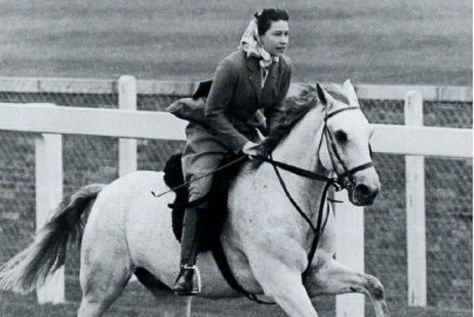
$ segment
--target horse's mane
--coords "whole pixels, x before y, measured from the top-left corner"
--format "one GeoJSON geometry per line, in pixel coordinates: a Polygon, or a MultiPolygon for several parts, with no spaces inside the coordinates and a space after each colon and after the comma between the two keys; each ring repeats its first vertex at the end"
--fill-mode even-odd
{"type": "MultiPolygon", "coordinates": [[[[263,155],[268,155],[276,148],[283,138],[287,136],[295,125],[311,110],[320,104],[319,97],[318,99],[316,84],[311,84],[303,83],[298,86],[300,90],[295,95],[290,92],[284,103],[284,110],[277,124],[273,127],[268,136],[261,144],[261,150],[263,155]]],[[[346,104],[349,104],[348,98],[342,88],[338,85],[333,84],[329,84],[324,86],[327,92],[331,94],[332,97],[346,104]]]]}

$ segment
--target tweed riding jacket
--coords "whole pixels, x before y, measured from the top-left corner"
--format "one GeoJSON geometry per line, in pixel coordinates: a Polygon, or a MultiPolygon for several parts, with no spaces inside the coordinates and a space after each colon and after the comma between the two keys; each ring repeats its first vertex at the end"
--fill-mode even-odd
{"type": "Polygon", "coordinates": [[[254,57],[247,57],[245,52],[239,50],[232,53],[221,61],[217,68],[207,100],[205,110],[205,117],[206,125],[215,133],[215,137],[233,152],[238,153],[255,132],[255,128],[258,124],[259,110],[263,110],[268,130],[277,122],[282,111],[283,103],[289,88],[291,77],[292,68],[289,58],[281,55],[278,62],[274,62],[270,67],[263,87],[261,86],[262,78],[261,68],[258,59],[254,57]]]}

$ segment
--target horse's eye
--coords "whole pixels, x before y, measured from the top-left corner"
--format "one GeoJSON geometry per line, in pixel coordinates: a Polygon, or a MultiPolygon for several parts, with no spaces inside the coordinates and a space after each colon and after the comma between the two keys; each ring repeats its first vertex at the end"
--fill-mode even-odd
{"type": "Polygon", "coordinates": [[[341,130],[339,130],[334,133],[335,138],[338,143],[343,143],[347,142],[348,138],[348,137],[347,133],[341,130]]]}

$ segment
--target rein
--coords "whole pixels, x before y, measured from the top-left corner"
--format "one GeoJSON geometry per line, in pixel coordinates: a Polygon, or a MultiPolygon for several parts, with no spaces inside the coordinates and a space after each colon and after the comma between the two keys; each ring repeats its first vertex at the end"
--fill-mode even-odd
{"type": "MultiPolygon", "coordinates": [[[[325,136],[328,147],[330,146],[332,151],[345,171],[341,174],[337,174],[334,158],[330,155],[331,160],[334,170],[338,176],[337,178],[331,178],[291,165],[273,160],[272,156],[268,157],[257,155],[255,158],[271,164],[284,191],[286,196],[299,214],[308,224],[314,235],[313,241],[308,256],[308,264],[303,274],[309,270],[321,237],[328,220],[329,210],[328,206],[325,219],[323,224],[323,213],[327,196],[330,186],[334,187],[336,191],[353,188],[354,184],[353,175],[358,172],[374,166],[372,161],[362,164],[351,169],[348,169],[337,149],[335,142],[333,142],[333,137],[330,131],[327,127],[327,120],[332,117],[344,111],[353,110],[360,110],[360,108],[353,106],[339,109],[327,114],[324,119],[323,135],[325,136]],[[307,178],[320,181],[326,181],[320,200],[316,227],[308,216],[297,203],[290,193],[278,169],[279,168],[297,175],[307,178]]],[[[322,135],[318,148],[318,152],[321,147],[323,140],[322,135]]]]}
{"type": "Polygon", "coordinates": [[[300,168],[293,165],[287,164],[279,161],[273,160],[271,156],[269,157],[264,156],[260,155],[252,156],[257,159],[271,164],[274,168],[280,168],[284,170],[299,176],[314,180],[325,181],[329,183],[338,190],[342,188],[337,178],[330,178],[323,175],[312,172],[312,171],[300,168]]]}
{"type": "Polygon", "coordinates": [[[322,193],[320,201],[318,213],[318,217],[316,222],[316,226],[314,226],[311,220],[305,212],[304,212],[291,195],[276,165],[273,165],[274,170],[283,189],[287,197],[292,204],[300,215],[308,224],[315,235],[312,243],[310,251],[308,255],[308,263],[303,275],[309,270],[311,263],[316,251],[319,240],[326,225],[328,218],[329,208],[328,206],[327,213],[325,219],[324,224],[322,224],[323,213],[328,191],[331,185],[333,185],[331,181],[333,179],[328,179],[322,193]]]}

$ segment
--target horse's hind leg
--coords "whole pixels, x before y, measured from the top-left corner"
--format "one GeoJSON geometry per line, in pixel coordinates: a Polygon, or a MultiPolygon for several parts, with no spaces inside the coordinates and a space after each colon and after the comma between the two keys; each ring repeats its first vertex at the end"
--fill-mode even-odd
{"type": "Polygon", "coordinates": [[[109,239],[95,239],[93,246],[90,241],[83,245],[83,249],[81,253],[81,261],[80,280],[82,291],[82,297],[80,306],[78,312],[78,317],[94,317],[101,316],[122,292],[127,284],[131,276],[133,271],[130,258],[126,244],[118,242],[122,239],[116,238],[112,243],[109,239]]]}
{"type": "Polygon", "coordinates": [[[91,267],[85,279],[84,283],[81,283],[83,293],[77,317],[97,317],[102,315],[122,292],[127,284],[131,276],[131,270],[123,265],[113,264],[113,269],[108,267],[112,263],[108,263],[103,266],[97,265],[91,267]]]}
{"type": "Polygon", "coordinates": [[[385,293],[384,288],[380,281],[372,275],[355,272],[333,259],[330,259],[316,270],[310,271],[305,277],[305,285],[311,297],[318,295],[333,295],[347,293],[365,293],[371,300],[374,307],[376,317],[389,317],[390,315],[385,299],[385,293]]]}
{"type": "Polygon", "coordinates": [[[81,279],[81,285],[83,293],[77,317],[97,317],[102,315],[122,292],[127,284],[131,276],[131,270],[123,263],[116,263],[121,261],[117,260],[102,264],[97,263],[87,268],[87,272],[85,277],[81,279]]]}

